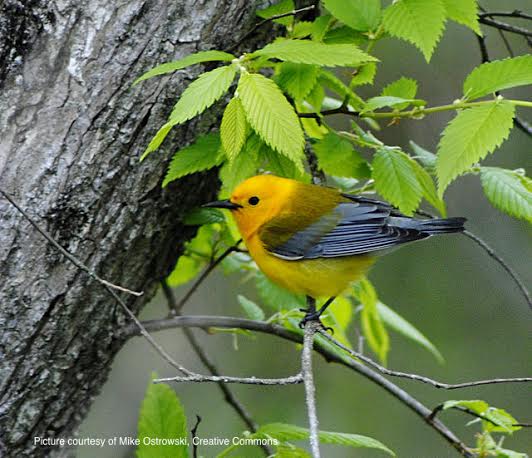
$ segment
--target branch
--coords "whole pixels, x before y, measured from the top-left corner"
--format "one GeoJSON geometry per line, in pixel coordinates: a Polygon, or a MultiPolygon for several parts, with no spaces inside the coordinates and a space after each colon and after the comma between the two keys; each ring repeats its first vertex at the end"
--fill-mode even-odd
{"type": "Polygon", "coordinates": [[[63,247],[45,230],[38,225],[28,213],[19,206],[4,190],[0,189],[0,194],[20,213],[42,236],[72,263],[78,268],[86,272],[91,277],[103,285],[135,296],[141,296],[143,292],[134,291],[119,285],[114,284],[100,277],[91,269],[80,261],[63,247]]]}
{"type": "MultiPolygon", "coordinates": [[[[191,433],[192,439],[195,439],[197,436],[198,438],[197,433],[198,427],[202,420],[202,418],[198,415],[196,415],[196,421],[195,426],[192,428],[191,433]]],[[[194,440],[192,441],[193,445],[193,458],[197,458],[197,452],[198,452],[197,448],[197,444],[194,440]]]]}
{"type": "Polygon", "coordinates": [[[488,255],[498,262],[514,281],[520,290],[526,301],[532,311],[532,300],[529,292],[527,288],[516,273],[495,251],[485,242],[480,238],[474,234],[467,230],[463,230],[463,234],[472,240],[485,250],[488,255]]]}
{"type": "Polygon", "coordinates": [[[154,379],[152,383],[162,383],[173,382],[180,383],[184,382],[205,383],[231,383],[268,386],[277,385],[284,385],[299,384],[303,382],[303,378],[300,372],[296,375],[283,378],[258,378],[254,376],[250,377],[215,376],[209,376],[198,374],[183,376],[178,376],[154,379]]]}
{"type": "Polygon", "coordinates": [[[304,330],[303,347],[301,355],[301,372],[303,376],[305,391],[305,395],[309,424],[309,439],[313,458],[320,458],[319,439],[319,425],[316,408],[315,389],[312,367],[312,355],[313,343],[315,334],[321,325],[316,321],[310,321],[306,323],[304,330]]]}
{"type": "Polygon", "coordinates": [[[254,25],[250,31],[245,34],[242,38],[233,45],[226,50],[228,52],[234,51],[236,49],[245,41],[256,32],[257,29],[268,23],[278,19],[290,16],[294,16],[300,13],[313,10],[315,9],[315,5],[312,5],[298,9],[295,9],[291,11],[284,13],[275,15],[261,21],[254,25]]]}
{"type": "Polygon", "coordinates": [[[479,14],[480,19],[481,18],[488,17],[508,17],[524,19],[532,20],[532,15],[526,14],[519,10],[515,10],[511,12],[484,12],[479,14]]]}
{"type": "MultiPolygon", "coordinates": [[[[314,350],[320,354],[329,362],[334,362],[347,367],[364,376],[383,388],[393,396],[412,410],[434,429],[464,457],[473,457],[468,448],[442,423],[437,420],[429,418],[431,411],[408,393],[369,367],[350,357],[343,355],[332,349],[330,345],[322,341],[314,340],[314,350]]],[[[195,327],[207,330],[214,327],[219,328],[234,328],[245,329],[278,336],[286,340],[302,344],[303,339],[299,333],[292,331],[281,326],[269,323],[240,318],[212,316],[182,316],[169,319],[155,320],[143,322],[147,329],[155,331],[180,327],[195,327]]],[[[532,378],[497,379],[451,385],[434,381],[425,377],[420,377],[411,379],[431,384],[440,388],[451,389],[464,388],[470,386],[483,385],[495,383],[513,383],[532,382],[532,378]]],[[[128,326],[120,331],[126,336],[138,335],[138,330],[132,326],[128,326]]],[[[390,375],[403,373],[394,372],[390,375]]]]}
{"type": "Polygon", "coordinates": [[[517,26],[512,25],[489,18],[487,15],[481,14],[479,17],[479,22],[486,25],[517,34],[523,36],[528,37],[532,37],[532,31],[528,30],[528,29],[517,26]]]}

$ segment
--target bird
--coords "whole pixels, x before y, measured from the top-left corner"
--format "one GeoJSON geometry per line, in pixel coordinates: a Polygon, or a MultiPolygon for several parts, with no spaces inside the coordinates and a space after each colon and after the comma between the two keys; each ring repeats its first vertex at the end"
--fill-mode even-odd
{"type": "Polygon", "coordinates": [[[461,217],[420,219],[404,215],[388,203],[359,195],[348,194],[334,188],[306,183],[269,174],[264,174],[251,177],[239,184],[233,191],[229,199],[210,202],[202,206],[230,210],[251,257],[263,273],[275,283],[293,293],[306,295],[310,305],[299,326],[303,327],[308,321],[318,320],[329,305],[352,284],[364,276],[379,256],[404,244],[441,234],[463,232],[466,219],[461,217]],[[316,311],[315,300],[319,297],[330,297],[320,309],[316,311]]]}

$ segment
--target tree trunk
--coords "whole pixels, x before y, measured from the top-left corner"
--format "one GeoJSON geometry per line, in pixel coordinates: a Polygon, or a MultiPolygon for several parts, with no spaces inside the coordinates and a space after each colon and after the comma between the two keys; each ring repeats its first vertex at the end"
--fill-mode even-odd
{"type": "MultiPolygon", "coordinates": [[[[0,8],[0,185],[64,247],[106,279],[145,293],[141,298],[120,294],[136,313],[153,295],[160,279],[167,275],[192,231],[180,222],[185,211],[215,196],[217,177],[212,173],[191,176],[163,191],[160,186],[170,154],[191,140],[199,130],[207,130],[215,122],[217,114],[212,112],[184,127],[175,129],[161,150],[139,165],[138,157],[154,133],[165,120],[178,95],[198,72],[197,67],[130,87],[134,79],[152,66],[203,49],[224,49],[244,35],[254,21],[255,3],[247,0],[126,0],[122,1],[94,0],[4,0],[0,8]]],[[[107,376],[112,360],[124,342],[114,334],[128,319],[103,288],[62,256],[0,195],[0,439],[0,456],[43,456],[50,450],[34,445],[34,437],[68,436],[76,429],[107,376]]]]}

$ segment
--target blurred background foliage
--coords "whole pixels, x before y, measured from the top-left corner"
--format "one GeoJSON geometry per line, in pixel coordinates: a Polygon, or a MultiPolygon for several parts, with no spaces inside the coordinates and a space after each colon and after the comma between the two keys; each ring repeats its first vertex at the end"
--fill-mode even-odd
{"type": "MultiPolygon", "coordinates": [[[[423,374],[448,383],[496,377],[526,376],[530,371],[532,348],[532,314],[512,281],[501,268],[471,241],[461,236],[447,236],[407,246],[381,259],[368,275],[377,288],[381,299],[424,333],[442,352],[446,362],[441,365],[422,348],[392,333],[388,366],[393,369],[423,374]]],[[[415,415],[377,386],[358,375],[339,366],[328,364],[316,355],[315,367],[320,428],[368,435],[381,441],[403,458],[454,457],[456,453],[415,415]]],[[[448,22],[447,29],[429,65],[415,48],[395,39],[382,39],[373,52],[381,60],[375,86],[359,89],[363,98],[375,95],[387,84],[403,76],[412,77],[420,83],[418,94],[433,106],[448,103],[460,96],[464,77],[481,62],[478,43],[470,29],[448,22]]],[[[176,373],[140,338],[133,338],[117,356],[110,378],[81,428],[80,436],[107,437],[136,435],[138,412],[152,370],[164,377],[176,373]]],[[[530,226],[498,211],[487,202],[476,177],[464,176],[452,185],[446,193],[449,216],[467,216],[467,227],[485,240],[514,267],[526,283],[530,284],[532,251],[530,226]]],[[[294,374],[299,370],[299,352],[293,344],[271,336],[239,336],[237,343],[230,334],[208,335],[195,329],[206,349],[214,358],[225,375],[279,377],[294,374]]],[[[522,422],[532,421],[532,399],[529,385],[497,385],[448,391],[395,378],[394,382],[432,408],[446,399],[484,399],[492,405],[506,409],[522,422]]],[[[225,401],[217,386],[210,384],[182,384],[175,387],[191,422],[196,413],[203,418],[199,431],[200,436],[234,437],[246,428],[225,401]]],[[[264,387],[233,385],[234,390],[258,423],[283,422],[307,426],[302,386],[264,387]]],[[[224,276],[216,271],[185,306],[184,314],[243,316],[235,296],[241,293],[252,299],[257,297],[252,283],[243,284],[241,275],[224,276]]],[[[406,120],[381,130],[380,137],[387,145],[399,145],[408,150],[409,139],[434,152],[441,132],[454,113],[446,112],[431,115],[420,121],[406,120]]],[[[525,166],[529,175],[531,170],[530,141],[522,131],[513,129],[509,140],[483,163],[511,169],[525,166]]],[[[179,329],[157,333],[158,341],[183,364],[193,370],[205,373],[179,329]]],[[[473,444],[478,425],[465,426],[469,418],[458,412],[448,411],[442,417],[457,434],[469,444],[473,444]]],[[[385,456],[379,451],[323,446],[323,455],[329,457],[360,457],[385,456]]],[[[507,57],[507,53],[496,30],[483,27],[492,59],[507,57]]],[[[531,4],[527,0],[482,1],[488,11],[524,9],[531,4]]],[[[167,316],[167,307],[160,293],[141,314],[142,320],[167,316]]],[[[530,431],[523,431],[507,439],[508,448],[523,451],[532,449],[530,431]]],[[[123,447],[107,447],[96,452],[100,458],[134,456],[134,450],[123,447]]],[[[516,56],[530,52],[523,40],[507,34],[516,56]]],[[[256,447],[242,447],[235,456],[255,457],[262,453],[256,447]]],[[[332,125],[337,128],[347,128],[349,120],[339,116],[332,125]]],[[[86,458],[95,456],[92,448],[79,448],[78,456],[86,458]]],[[[524,98],[526,89],[508,91],[507,97],[524,98]]],[[[199,450],[204,456],[212,456],[219,448],[199,450]]],[[[187,290],[186,285],[176,290],[178,298],[187,290]]],[[[351,340],[357,341],[353,325],[351,340]]]]}

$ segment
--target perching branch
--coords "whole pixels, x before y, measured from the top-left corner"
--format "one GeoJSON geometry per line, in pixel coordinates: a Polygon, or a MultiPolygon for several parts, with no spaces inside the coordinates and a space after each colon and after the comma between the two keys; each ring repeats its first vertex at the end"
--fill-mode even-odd
{"type": "Polygon", "coordinates": [[[509,24],[492,19],[486,15],[481,14],[479,17],[479,23],[490,26],[498,29],[507,31],[516,34],[526,37],[532,37],[532,31],[525,28],[509,24]]]}
{"type": "MultiPolygon", "coordinates": [[[[305,390],[305,396],[309,425],[309,436],[310,446],[313,458],[320,458],[319,439],[319,423],[317,415],[316,406],[315,387],[312,366],[312,355],[313,343],[315,334],[321,325],[318,321],[310,321],[305,324],[303,342],[303,349],[301,353],[301,372],[303,377],[305,390]]],[[[307,300],[309,307],[315,307],[315,300],[307,296],[307,300]]]]}
{"type": "MultiPolygon", "coordinates": [[[[362,375],[383,388],[393,396],[412,410],[434,429],[464,457],[472,458],[473,456],[467,447],[458,439],[454,433],[438,420],[427,418],[432,411],[422,404],[418,400],[374,370],[351,357],[335,351],[331,345],[315,339],[314,344],[314,350],[325,358],[329,362],[334,362],[349,368],[362,375]]],[[[169,319],[147,321],[143,324],[152,331],[156,331],[180,327],[197,327],[205,330],[216,327],[223,328],[237,328],[260,332],[277,336],[296,343],[303,343],[303,338],[300,334],[281,326],[269,323],[240,318],[207,316],[182,316],[169,319]]],[[[125,337],[139,334],[138,330],[131,325],[121,331],[126,334],[121,336],[125,337]]],[[[516,379],[507,379],[508,382],[525,381],[516,379]]],[[[526,381],[532,381],[531,377],[526,381]]]]}

